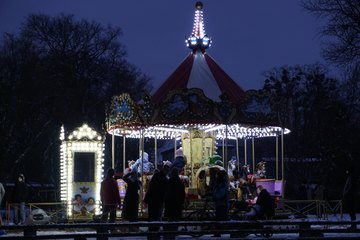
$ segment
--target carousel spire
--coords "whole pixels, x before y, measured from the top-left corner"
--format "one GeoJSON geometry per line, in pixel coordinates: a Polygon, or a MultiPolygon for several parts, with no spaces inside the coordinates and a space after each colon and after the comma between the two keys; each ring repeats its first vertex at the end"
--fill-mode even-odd
{"type": "Polygon", "coordinates": [[[211,46],[211,38],[206,35],[204,26],[203,17],[203,13],[202,9],[203,7],[203,3],[199,1],[200,2],[196,2],[195,6],[196,10],[195,11],[194,24],[191,36],[186,40],[187,47],[191,49],[195,50],[199,49],[204,51],[206,49],[211,46]]]}

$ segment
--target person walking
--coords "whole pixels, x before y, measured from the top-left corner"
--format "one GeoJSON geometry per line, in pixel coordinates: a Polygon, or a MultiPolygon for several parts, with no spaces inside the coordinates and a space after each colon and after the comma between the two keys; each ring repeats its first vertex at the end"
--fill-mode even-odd
{"type": "MultiPolygon", "coordinates": [[[[144,201],[148,206],[148,221],[160,221],[162,216],[164,201],[165,196],[167,187],[167,175],[169,171],[169,165],[164,165],[162,169],[154,174],[150,181],[148,189],[145,195],[144,201]]],[[[159,230],[159,227],[149,227],[149,231],[153,231],[155,232],[159,230]]],[[[159,239],[159,237],[154,235],[154,236],[149,235],[147,239],[159,239]]]]}
{"type": "MultiPolygon", "coordinates": [[[[165,209],[164,212],[164,217],[169,221],[180,221],[182,217],[183,206],[185,199],[185,186],[179,177],[179,173],[177,168],[172,168],[171,171],[170,177],[168,181],[165,197],[164,202],[165,209]]],[[[169,226],[164,229],[166,230],[171,231],[176,231],[177,226],[169,226]]],[[[166,239],[175,239],[175,236],[167,236],[166,239]]]]}
{"type": "Polygon", "coordinates": [[[131,221],[137,221],[138,217],[139,201],[139,192],[141,185],[141,181],[139,180],[138,173],[135,171],[130,170],[132,169],[128,169],[129,172],[124,175],[123,179],[126,183],[127,185],[126,192],[124,200],[123,209],[123,215],[124,219],[131,221]]]}
{"type": "Polygon", "coordinates": [[[121,207],[121,202],[120,195],[119,195],[117,183],[113,177],[115,173],[113,168],[109,168],[107,172],[107,176],[106,177],[101,183],[100,195],[102,203],[102,209],[103,213],[101,219],[104,222],[115,222],[116,217],[116,213],[117,207],[121,207]]]}
{"type": "Polygon", "coordinates": [[[24,224],[26,216],[25,213],[25,203],[27,199],[28,194],[28,190],[27,186],[25,182],[25,177],[23,174],[19,174],[17,177],[13,191],[12,196],[12,201],[14,208],[14,222],[16,225],[21,224],[19,225],[24,224]]]}

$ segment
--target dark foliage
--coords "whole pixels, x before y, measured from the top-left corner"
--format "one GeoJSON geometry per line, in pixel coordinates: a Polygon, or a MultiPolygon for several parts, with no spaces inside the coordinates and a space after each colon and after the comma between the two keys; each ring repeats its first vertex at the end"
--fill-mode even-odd
{"type": "Polygon", "coordinates": [[[0,136],[0,172],[1,180],[11,181],[18,172],[23,172],[29,180],[54,183],[58,182],[58,165],[59,132],[61,124],[65,125],[66,130],[70,131],[86,122],[92,127],[104,133],[105,111],[105,105],[110,102],[111,96],[124,92],[129,92],[135,100],[139,98],[139,94],[148,87],[149,78],[143,74],[134,66],[127,62],[125,49],[119,40],[122,33],[120,28],[105,27],[97,23],[84,20],[76,21],[72,15],[61,15],[57,17],[51,17],[44,15],[30,15],[23,24],[19,35],[5,34],[0,49],[0,136]]]}

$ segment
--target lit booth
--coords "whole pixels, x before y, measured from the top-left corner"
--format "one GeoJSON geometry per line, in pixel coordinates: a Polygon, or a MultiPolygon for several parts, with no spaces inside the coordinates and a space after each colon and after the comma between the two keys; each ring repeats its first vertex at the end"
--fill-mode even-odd
{"type": "Polygon", "coordinates": [[[104,142],[102,136],[86,124],[84,124],[67,135],[63,127],[61,128],[60,141],[61,139],[60,156],[60,191],[61,201],[66,205],[66,215],[68,219],[83,219],[92,218],[94,214],[98,215],[101,211],[100,206],[100,187],[103,176],[104,156],[104,142]]]}

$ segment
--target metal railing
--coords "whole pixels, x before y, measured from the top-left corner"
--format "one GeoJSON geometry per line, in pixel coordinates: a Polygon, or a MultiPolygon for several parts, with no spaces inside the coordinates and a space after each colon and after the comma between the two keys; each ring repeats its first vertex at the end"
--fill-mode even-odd
{"type": "MultiPolygon", "coordinates": [[[[349,238],[354,239],[359,239],[360,235],[360,229],[352,228],[347,228],[352,222],[346,221],[292,221],[287,221],[265,220],[263,221],[205,221],[151,222],[128,222],[106,223],[85,223],[36,225],[16,226],[0,226],[0,229],[7,231],[6,239],[73,239],[96,238],[100,240],[106,240],[110,237],[134,237],[157,236],[165,236],[204,235],[217,233],[218,234],[229,234],[237,239],[241,239],[251,234],[260,235],[277,239],[284,236],[276,234],[288,234],[286,238],[292,238],[297,239],[302,237],[308,239],[330,239],[334,237],[341,239],[349,238]],[[191,226],[201,226],[195,231],[191,230],[191,226]]],[[[360,224],[360,221],[352,223],[360,224]]]]}
{"type": "Polygon", "coordinates": [[[342,200],[331,200],[327,201],[323,200],[291,200],[281,199],[278,205],[283,209],[291,211],[292,213],[297,214],[301,216],[305,216],[311,214],[315,214],[318,219],[328,220],[329,214],[340,214],[340,219],[343,220],[343,215],[342,200]]]}

